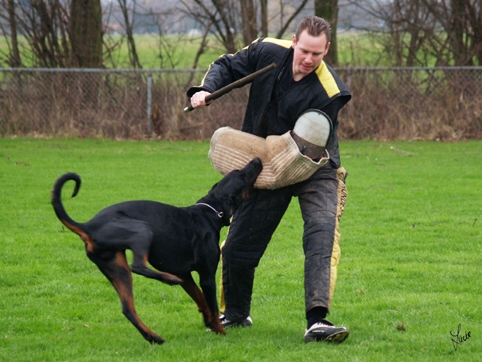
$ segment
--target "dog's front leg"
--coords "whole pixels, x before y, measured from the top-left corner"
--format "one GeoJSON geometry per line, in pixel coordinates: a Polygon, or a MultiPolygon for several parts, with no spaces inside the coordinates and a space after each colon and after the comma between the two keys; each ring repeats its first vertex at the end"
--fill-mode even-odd
{"type": "Polygon", "coordinates": [[[204,322],[207,328],[212,328],[210,322],[212,318],[210,310],[207,304],[203,293],[196,284],[190,273],[181,276],[183,281],[180,285],[186,292],[194,301],[198,307],[198,311],[202,313],[204,322]]]}
{"type": "Polygon", "coordinates": [[[208,321],[206,324],[210,329],[217,333],[226,334],[219,320],[219,310],[216,297],[216,272],[220,258],[220,250],[218,244],[219,234],[215,237],[211,234],[206,234],[202,243],[203,247],[196,248],[195,253],[197,262],[195,268],[199,275],[199,281],[203,296],[209,312],[208,315],[208,321]]]}
{"type": "Polygon", "coordinates": [[[216,290],[215,273],[210,273],[206,274],[200,273],[200,283],[209,312],[209,326],[207,326],[217,333],[226,334],[220,322],[219,317],[219,310],[216,297],[216,290]]]}

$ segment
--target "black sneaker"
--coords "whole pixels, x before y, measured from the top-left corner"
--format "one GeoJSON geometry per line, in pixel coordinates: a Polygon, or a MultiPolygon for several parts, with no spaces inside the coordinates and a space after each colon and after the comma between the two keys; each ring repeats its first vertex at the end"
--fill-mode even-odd
{"type": "Polygon", "coordinates": [[[241,321],[234,321],[228,320],[224,315],[220,315],[220,322],[222,326],[226,329],[226,328],[241,327],[247,327],[252,326],[253,322],[251,317],[249,316],[245,319],[241,321]]]}
{"type": "Polygon", "coordinates": [[[331,323],[325,320],[321,321],[323,322],[316,323],[306,330],[304,337],[306,343],[315,341],[317,342],[321,341],[328,342],[341,343],[347,338],[349,334],[349,330],[345,327],[336,327],[331,323]]]}

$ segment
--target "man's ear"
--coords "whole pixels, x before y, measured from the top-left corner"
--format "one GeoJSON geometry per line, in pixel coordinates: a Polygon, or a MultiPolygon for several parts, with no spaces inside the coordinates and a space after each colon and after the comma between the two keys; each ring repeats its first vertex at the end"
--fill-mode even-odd
{"type": "Polygon", "coordinates": [[[295,48],[296,44],[297,44],[296,35],[292,35],[292,43],[291,47],[294,48],[295,48]]]}
{"type": "Polygon", "coordinates": [[[326,46],[325,53],[324,51],[324,55],[325,57],[328,53],[331,43],[332,42],[328,42],[326,46]]]}

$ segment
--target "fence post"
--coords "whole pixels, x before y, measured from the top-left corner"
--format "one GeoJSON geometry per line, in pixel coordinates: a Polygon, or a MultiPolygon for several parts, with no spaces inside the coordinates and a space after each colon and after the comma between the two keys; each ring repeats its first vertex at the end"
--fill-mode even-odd
{"type": "Polygon", "coordinates": [[[148,73],[147,82],[147,122],[148,132],[151,133],[152,131],[152,120],[151,116],[152,102],[152,73],[150,72],[148,73]]]}

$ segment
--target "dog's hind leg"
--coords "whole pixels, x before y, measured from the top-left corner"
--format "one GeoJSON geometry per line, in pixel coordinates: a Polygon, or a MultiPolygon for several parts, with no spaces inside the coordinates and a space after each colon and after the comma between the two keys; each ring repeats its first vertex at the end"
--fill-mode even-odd
{"type": "Polygon", "coordinates": [[[132,272],[143,276],[148,278],[155,279],[167,284],[172,285],[177,285],[182,283],[182,279],[172,274],[165,272],[155,271],[147,267],[148,254],[140,253],[139,251],[133,250],[134,255],[134,259],[132,265],[132,272]]]}
{"type": "Polygon", "coordinates": [[[148,242],[144,242],[139,239],[138,238],[134,244],[133,242],[131,249],[134,255],[133,261],[131,266],[132,272],[143,276],[149,278],[158,280],[169,285],[177,285],[181,283],[182,279],[172,274],[165,272],[153,270],[147,266],[149,254],[149,247],[151,243],[152,235],[149,229],[149,236],[142,236],[142,240],[148,240],[148,242]]]}
{"type": "Polygon", "coordinates": [[[119,251],[115,252],[106,252],[99,255],[92,253],[88,253],[89,258],[94,262],[115,288],[120,298],[122,306],[122,312],[126,317],[139,331],[148,342],[160,344],[164,343],[164,339],[156,334],[143,323],[138,316],[134,306],[134,302],[132,286],[132,276],[126,258],[125,251],[119,251]]]}
{"type": "Polygon", "coordinates": [[[204,322],[206,326],[217,333],[226,334],[224,330],[219,321],[219,313],[213,313],[208,306],[203,292],[199,288],[196,284],[192,277],[193,276],[189,273],[181,276],[183,281],[180,285],[186,292],[195,302],[198,308],[199,312],[201,312],[203,316],[204,322]]]}
{"type": "Polygon", "coordinates": [[[127,217],[120,217],[102,225],[95,233],[96,246],[100,249],[114,249],[118,250],[123,249],[128,249],[132,250],[134,257],[133,262],[131,267],[133,272],[151,279],[155,279],[170,285],[175,285],[179,284],[183,281],[175,275],[165,272],[155,271],[147,267],[148,254],[152,241],[152,231],[148,224],[145,222],[127,217]]]}

